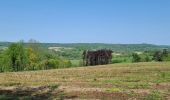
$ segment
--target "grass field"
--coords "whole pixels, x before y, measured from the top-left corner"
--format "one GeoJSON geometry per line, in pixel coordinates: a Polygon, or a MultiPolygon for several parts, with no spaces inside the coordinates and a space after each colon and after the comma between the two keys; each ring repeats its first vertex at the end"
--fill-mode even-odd
{"type": "Polygon", "coordinates": [[[9,100],[14,98],[20,100],[40,99],[43,100],[78,99],[85,99],[114,100],[155,100],[170,100],[170,62],[152,62],[148,63],[121,64],[105,65],[99,66],[81,67],[77,68],[61,69],[41,71],[14,72],[4,73],[0,73],[0,100],[3,99],[9,100]]]}

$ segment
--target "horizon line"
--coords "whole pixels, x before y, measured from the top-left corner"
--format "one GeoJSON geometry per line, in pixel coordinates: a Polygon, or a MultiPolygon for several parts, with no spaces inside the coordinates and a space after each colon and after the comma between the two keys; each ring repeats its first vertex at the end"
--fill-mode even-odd
{"type": "MultiPolygon", "coordinates": [[[[139,43],[111,43],[97,42],[46,42],[36,41],[37,43],[44,44],[42,43],[46,44],[44,43],[51,44],[103,44],[110,45],[114,44],[117,45],[115,44],[122,45],[138,45],[142,44],[151,45],[164,46],[170,46],[170,44],[161,44],[147,43],[141,43],[143,42],[139,43]]],[[[12,43],[16,43],[22,41],[20,40],[18,41],[0,41],[0,43],[5,42],[12,43]]],[[[23,43],[29,43],[29,41],[25,41],[27,42],[23,41],[23,43]]]]}

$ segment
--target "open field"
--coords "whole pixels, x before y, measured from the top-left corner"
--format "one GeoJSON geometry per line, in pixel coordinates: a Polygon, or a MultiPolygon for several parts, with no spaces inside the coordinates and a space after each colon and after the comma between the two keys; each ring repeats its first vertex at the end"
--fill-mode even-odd
{"type": "Polygon", "coordinates": [[[27,100],[34,99],[48,100],[55,99],[90,99],[113,100],[133,100],[137,99],[142,100],[170,100],[170,62],[151,62],[149,63],[143,63],[125,64],[121,64],[105,65],[99,66],[83,67],[77,68],[61,69],[41,71],[14,72],[2,73],[0,75],[0,99],[5,99],[10,100],[11,98],[22,99],[29,99],[27,100]]]}

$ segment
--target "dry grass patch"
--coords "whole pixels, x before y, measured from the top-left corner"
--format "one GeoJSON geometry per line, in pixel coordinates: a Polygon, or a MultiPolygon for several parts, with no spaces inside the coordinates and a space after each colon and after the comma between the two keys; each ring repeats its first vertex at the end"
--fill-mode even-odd
{"type": "MultiPolygon", "coordinates": [[[[144,92],[139,92],[140,90],[147,91],[146,96],[147,94],[149,95],[148,91],[154,91],[155,88],[162,88],[161,91],[166,94],[169,94],[169,85],[168,88],[164,88],[161,84],[169,84],[170,80],[170,62],[152,62],[148,63],[121,64],[105,65],[99,66],[81,67],[77,68],[59,69],[54,70],[38,71],[15,72],[4,73],[0,73],[0,85],[4,87],[11,86],[48,86],[52,84],[56,84],[61,86],[62,87],[70,87],[70,94],[69,92],[68,94],[69,88],[67,88],[63,91],[67,91],[67,95],[72,94],[77,94],[72,96],[77,97],[81,97],[85,98],[86,96],[90,98],[95,98],[95,97],[91,95],[96,94],[96,95],[100,94],[103,94],[103,97],[98,98],[100,99],[104,98],[107,96],[118,95],[118,97],[133,98],[140,96],[142,97],[142,93],[144,92]],[[75,93],[71,93],[71,89],[78,90],[80,91],[75,91],[75,93]],[[156,87],[154,87],[157,85],[161,85],[162,86],[156,87]],[[128,92],[132,90],[136,90],[131,92],[128,92]],[[133,94],[134,92],[134,95],[130,95],[128,94],[133,94]]],[[[158,89],[158,93],[160,92],[158,89]]]]}

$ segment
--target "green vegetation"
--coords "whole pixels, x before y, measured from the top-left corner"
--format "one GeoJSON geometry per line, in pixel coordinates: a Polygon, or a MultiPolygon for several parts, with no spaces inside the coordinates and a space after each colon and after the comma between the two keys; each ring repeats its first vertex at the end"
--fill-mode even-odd
{"type": "Polygon", "coordinates": [[[141,60],[140,56],[136,53],[133,53],[132,56],[132,62],[140,62],[141,60]]]}
{"type": "Polygon", "coordinates": [[[94,50],[101,49],[105,48],[113,50],[112,59],[112,63],[130,63],[141,62],[162,61],[170,61],[170,47],[168,46],[159,46],[147,44],[129,44],[131,45],[125,44],[123,45],[119,44],[86,44],[88,43],[80,44],[66,44],[46,43],[39,43],[35,40],[31,40],[27,43],[19,42],[20,43],[0,42],[0,46],[4,48],[0,48],[0,71],[2,72],[9,71],[13,71],[34,70],[43,70],[50,69],[63,68],[76,67],[83,66],[82,55],[83,51],[86,50],[94,50]]]}
{"type": "Polygon", "coordinates": [[[8,48],[5,50],[1,50],[0,53],[0,66],[1,72],[11,71],[15,71],[32,70],[43,70],[48,69],[63,68],[67,68],[72,66],[72,65],[71,61],[66,59],[62,59],[59,57],[53,52],[47,51],[49,50],[42,47],[38,45],[40,44],[34,43],[29,43],[29,45],[24,46],[24,44],[20,42],[18,43],[14,43],[10,44],[8,48]]]}
{"type": "MultiPolygon", "coordinates": [[[[96,43],[73,43],[67,44],[51,43],[38,43],[34,40],[32,40],[28,43],[24,43],[25,46],[30,45],[30,42],[34,43],[35,44],[40,45],[38,46],[48,49],[46,48],[51,48],[50,50],[56,53],[57,53],[58,56],[61,56],[68,59],[75,60],[75,59],[78,60],[82,58],[82,54],[83,50],[94,50],[103,49],[105,48],[110,49],[115,53],[119,53],[123,55],[126,54],[124,55],[130,54],[130,55],[135,52],[150,52],[159,51],[165,49],[170,50],[170,46],[159,45],[145,44],[112,44],[96,43]],[[59,50],[56,50],[56,48],[59,48],[59,50]]],[[[8,47],[11,43],[9,42],[0,42],[1,47],[8,47]]]]}
{"type": "Polygon", "coordinates": [[[163,95],[158,91],[152,91],[148,96],[143,99],[145,100],[163,100],[163,95]]]}

